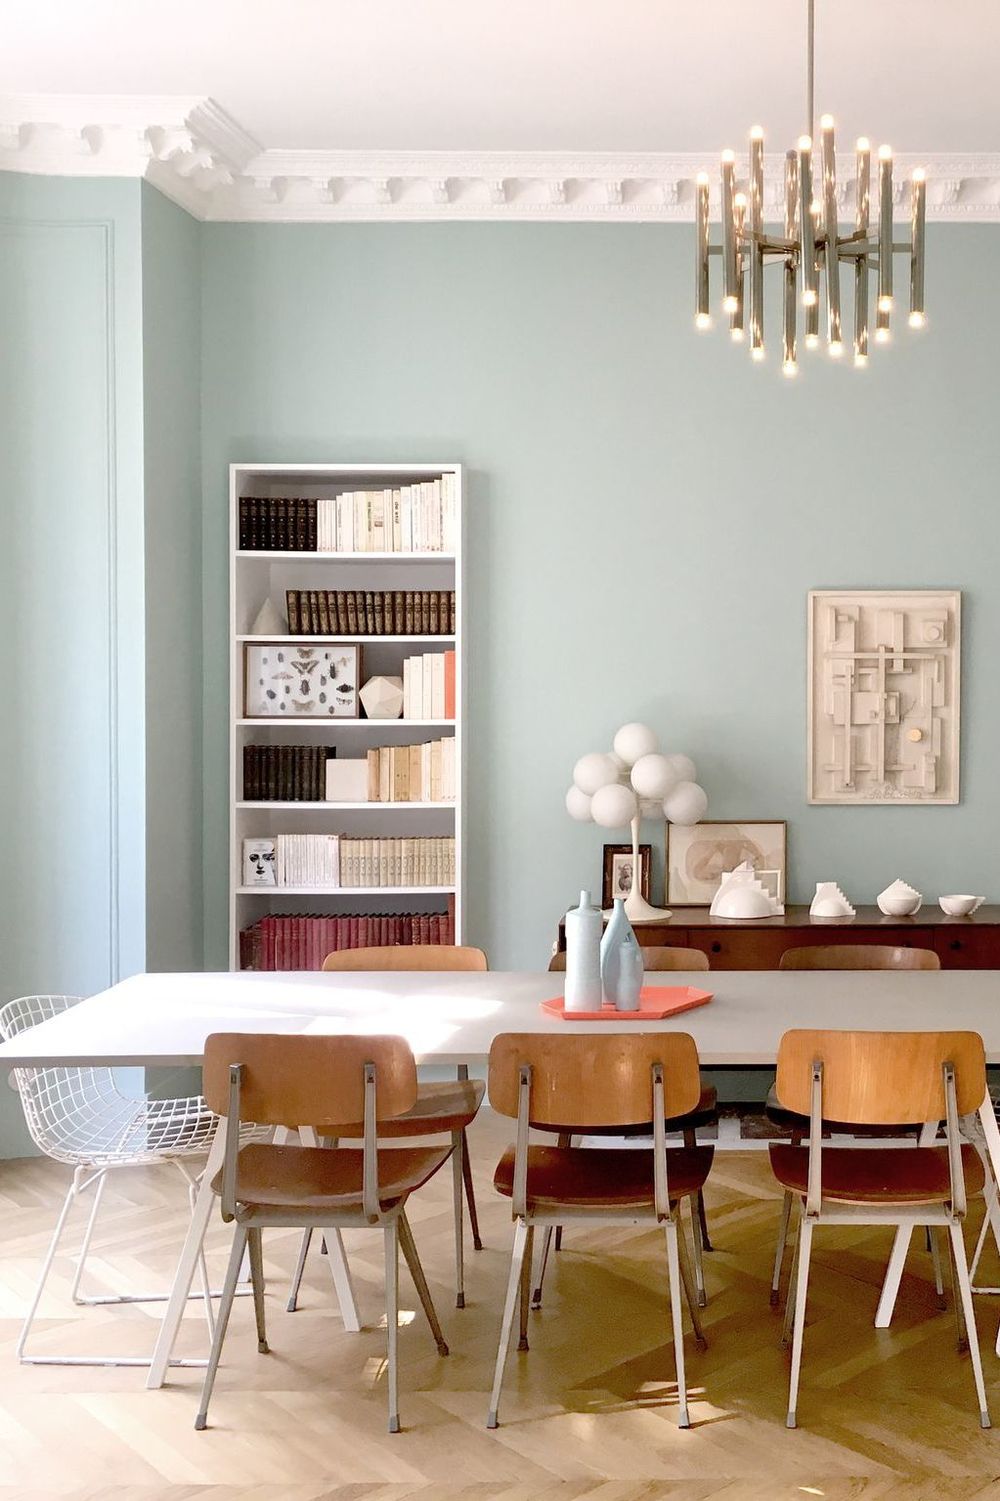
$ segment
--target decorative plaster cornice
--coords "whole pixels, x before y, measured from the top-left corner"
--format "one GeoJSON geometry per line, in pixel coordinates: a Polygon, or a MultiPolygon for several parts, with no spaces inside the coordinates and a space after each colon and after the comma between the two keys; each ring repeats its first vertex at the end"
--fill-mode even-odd
{"type": "MultiPolygon", "coordinates": [[[[176,97],[0,95],[0,170],[78,176],[144,176],[199,219],[215,221],[310,222],[472,220],[667,222],[692,219],[694,179],[700,169],[714,174],[719,153],[576,153],[299,151],[263,148],[211,98],[176,97]]],[[[907,190],[904,179],[914,165],[925,166],[928,177],[928,217],[940,221],[1000,221],[1000,155],[967,153],[897,157],[897,201],[903,213],[907,190]]],[[[766,158],[765,203],[775,215],[781,208],[784,158],[777,154],[766,158]]],[[[847,211],[853,202],[853,158],[838,160],[841,203],[847,211]]]]}

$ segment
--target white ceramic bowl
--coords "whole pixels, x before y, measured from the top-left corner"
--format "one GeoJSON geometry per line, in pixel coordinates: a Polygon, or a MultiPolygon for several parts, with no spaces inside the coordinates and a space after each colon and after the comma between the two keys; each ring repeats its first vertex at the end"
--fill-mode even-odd
{"type": "Polygon", "coordinates": [[[960,917],[970,915],[983,903],[984,898],[966,894],[940,896],[939,904],[943,912],[947,915],[960,917]]]}
{"type": "Polygon", "coordinates": [[[922,900],[920,896],[914,897],[892,897],[880,896],[877,900],[880,909],[884,915],[898,917],[913,915],[919,910],[922,900]]]}

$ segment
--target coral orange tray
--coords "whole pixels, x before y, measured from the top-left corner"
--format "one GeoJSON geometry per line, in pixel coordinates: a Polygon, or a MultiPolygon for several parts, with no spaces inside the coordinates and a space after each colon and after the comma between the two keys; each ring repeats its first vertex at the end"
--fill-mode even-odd
{"type": "Polygon", "coordinates": [[[640,1004],[638,1010],[620,1011],[607,1004],[598,1011],[566,1011],[563,997],[559,996],[540,1003],[542,1011],[567,1021],[646,1021],[663,1019],[706,1004],[713,999],[713,993],[686,986],[671,987],[643,987],[640,993],[640,1004]]]}

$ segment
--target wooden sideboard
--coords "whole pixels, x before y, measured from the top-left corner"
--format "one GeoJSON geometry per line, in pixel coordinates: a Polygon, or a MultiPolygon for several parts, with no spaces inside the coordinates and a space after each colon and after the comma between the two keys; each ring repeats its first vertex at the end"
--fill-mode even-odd
{"type": "MultiPolygon", "coordinates": [[[[982,906],[972,918],[948,918],[937,905],[925,904],[914,918],[886,918],[876,906],[858,908],[855,918],[811,919],[807,906],[788,905],[782,917],[746,921],[712,918],[707,908],[674,908],[671,918],[634,925],[638,937],[643,945],[676,945],[700,949],[708,956],[711,969],[756,970],[776,969],[785,949],[817,944],[886,944],[934,949],[943,968],[1000,969],[1000,906],[982,906]]],[[[564,923],[559,922],[558,949],[565,949],[564,923]]]]}

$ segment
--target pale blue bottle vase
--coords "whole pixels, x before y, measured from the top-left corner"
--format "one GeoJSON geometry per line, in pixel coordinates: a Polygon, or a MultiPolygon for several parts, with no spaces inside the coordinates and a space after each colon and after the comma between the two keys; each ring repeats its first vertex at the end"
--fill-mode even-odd
{"type": "Polygon", "coordinates": [[[604,1002],[621,1011],[635,1011],[639,1009],[644,972],[642,951],[626,914],[623,900],[616,897],[612,914],[601,943],[601,974],[604,1002]]]}
{"type": "Polygon", "coordinates": [[[603,919],[600,909],[591,903],[589,891],[583,890],[580,895],[580,906],[567,912],[565,921],[566,943],[566,974],[564,992],[564,1008],[567,1012],[578,1011],[600,1011],[602,1004],[601,943],[603,919]]]}

